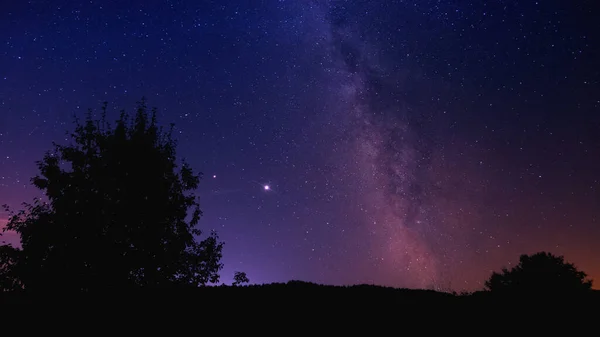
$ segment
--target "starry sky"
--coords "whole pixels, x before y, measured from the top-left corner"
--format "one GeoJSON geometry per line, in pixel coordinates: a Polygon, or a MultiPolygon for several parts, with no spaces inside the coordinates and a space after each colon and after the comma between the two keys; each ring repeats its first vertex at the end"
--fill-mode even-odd
{"type": "MultiPolygon", "coordinates": [[[[73,118],[108,101],[111,117],[124,108],[131,112],[142,95],[159,110],[159,122],[175,123],[180,155],[204,175],[198,192],[204,213],[201,224],[204,230],[216,229],[225,243],[222,281],[230,284],[234,271],[245,271],[252,283],[283,282],[294,279],[330,284],[367,283],[397,287],[478,290],[492,271],[516,263],[520,254],[544,250],[563,255],[600,282],[600,54],[598,20],[599,11],[595,1],[525,1],[419,0],[393,1],[243,0],[2,1],[0,5],[0,203],[16,207],[40,194],[28,181],[36,172],[35,163],[54,142],[66,143],[65,132],[72,129],[73,118]]],[[[2,239],[16,244],[18,237],[8,232],[2,239]]],[[[0,212],[0,226],[8,215],[0,212]]]]}

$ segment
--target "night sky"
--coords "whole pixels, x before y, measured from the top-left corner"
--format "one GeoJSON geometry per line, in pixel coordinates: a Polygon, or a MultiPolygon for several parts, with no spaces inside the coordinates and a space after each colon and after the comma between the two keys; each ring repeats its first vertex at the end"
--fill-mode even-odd
{"type": "MultiPolygon", "coordinates": [[[[596,1],[429,1],[311,1],[307,0],[171,1],[7,1],[0,3],[0,202],[16,207],[40,194],[29,181],[37,173],[35,163],[54,142],[65,143],[65,132],[73,129],[73,118],[108,101],[112,118],[123,108],[131,112],[143,95],[150,106],[158,107],[161,124],[175,123],[180,156],[204,174],[199,192],[204,215],[200,224],[204,230],[216,229],[225,243],[221,282],[231,283],[234,271],[245,271],[252,283],[283,282],[294,279],[330,284],[365,283],[399,287],[478,290],[492,271],[516,263],[520,254],[544,250],[561,255],[600,281],[600,31],[596,1]]],[[[6,222],[7,213],[0,213],[0,225],[6,222]]],[[[19,242],[13,233],[2,239],[19,242]]]]}

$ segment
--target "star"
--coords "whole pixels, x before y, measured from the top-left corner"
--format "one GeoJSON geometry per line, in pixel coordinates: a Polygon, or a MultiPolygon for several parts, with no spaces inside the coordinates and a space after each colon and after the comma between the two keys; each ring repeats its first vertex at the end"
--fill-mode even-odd
{"type": "Polygon", "coordinates": [[[265,191],[269,191],[270,190],[270,186],[268,185],[264,185],[264,187],[263,187],[265,191]]]}

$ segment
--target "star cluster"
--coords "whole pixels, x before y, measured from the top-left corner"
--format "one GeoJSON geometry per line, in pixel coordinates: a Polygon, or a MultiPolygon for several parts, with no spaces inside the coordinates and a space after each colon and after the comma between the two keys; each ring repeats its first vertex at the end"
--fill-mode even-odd
{"type": "MultiPolygon", "coordinates": [[[[201,225],[205,230],[216,229],[225,243],[223,281],[230,284],[234,271],[245,271],[253,283],[276,282],[297,279],[332,284],[369,283],[402,287],[478,290],[490,272],[515,262],[520,254],[544,250],[564,255],[593,277],[600,278],[599,226],[600,178],[600,95],[599,40],[595,19],[600,12],[591,2],[429,1],[206,1],[167,0],[122,2],[86,1],[22,1],[0,4],[0,202],[15,207],[39,194],[28,181],[36,172],[35,162],[54,142],[64,142],[74,116],[107,102],[114,118],[122,107],[131,110],[142,95],[158,110],[161,123],[175,123],[180,155],[204,175],[199,192],[204,213],[201,225]]],[[[9,232],[2,239],[15,243],[19,239],[9,232]]]]}

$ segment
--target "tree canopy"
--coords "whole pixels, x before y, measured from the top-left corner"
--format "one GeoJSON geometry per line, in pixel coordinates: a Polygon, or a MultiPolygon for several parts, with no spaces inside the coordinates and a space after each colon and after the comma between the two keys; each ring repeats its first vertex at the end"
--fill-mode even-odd
{"type": "Polygon", "coordinates": [[[501,273],[494,272],[485,284],[486,289],[493,292],[514,293],[559,293],[585,291],[590,290],[592,285],[592,281],[587,279],[587,273],[580,271],[571,263],[565,262],[564,257],[555,255],[545,252],[540,252],[532,255],[520,255],[519,264],[509,270],[504,267],[501,273]]]}
{"type": "Polygon", "coordinates": [[[142,99],[133,117],[123,111],[113,126],[106,119],[107,105],[103,105],[101,118],[94,119],[91,110],[83,122],[75,118],[75,130],[70,134],[72,141],[69,145],[54,144],[53,151],[49,152],[38,162],[39,175],[32,179],[33,184],[44,192],[45,197],[24,205],[24,210],[11,213],[5,230],[14,230],[20,235],[21,249],[5,245],[0,247],[0,285],[3,289],[48,290],[63,289],[81,291],[90,291],[112,287],[161,287],[179,285],[195,286],[218,282],[223,245],[214,231],[201,240],[202,231],[197,227],[201,212],[194,190],[198,187],[200,178],[184,160],[180,165],[176,160],[176,143],[172,136],[172,127],[167,132],[158,126],[156,109],[149,110],[142,99]]]}

